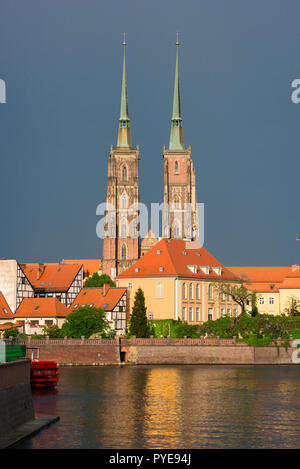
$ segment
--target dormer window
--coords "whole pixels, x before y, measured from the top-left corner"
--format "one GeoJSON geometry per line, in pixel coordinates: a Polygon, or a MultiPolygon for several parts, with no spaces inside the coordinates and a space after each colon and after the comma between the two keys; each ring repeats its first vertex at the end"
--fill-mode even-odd
{"type": "Polygon", "coordinates": [[[187,266],[192,273],[196,274],[197,272],[197,265],[187,265],[187,266]]]}
{"type": "Polygon", "coordinates": [[[209,266],[200,266],[200,268],[205,274],[209,274],[209,269],[210,271],[209,266]]]}
{"type": "Polygon", "coordinates": [[[213,271],[218,275],[221,275],[222,273],[222,268],[218,266],[219,267],[212,267],[213,271]]]}

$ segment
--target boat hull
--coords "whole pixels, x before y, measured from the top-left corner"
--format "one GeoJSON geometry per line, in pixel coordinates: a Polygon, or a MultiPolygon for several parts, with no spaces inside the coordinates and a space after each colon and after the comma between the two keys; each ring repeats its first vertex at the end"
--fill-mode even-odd
{"type": "Polygon", "coordinates": [[[58,380],[58,365],[54,362],[37,362],[31,361],[31,373],[30,380],[31,386],[36,388],[51,387],[56,387],[58,380]]]}

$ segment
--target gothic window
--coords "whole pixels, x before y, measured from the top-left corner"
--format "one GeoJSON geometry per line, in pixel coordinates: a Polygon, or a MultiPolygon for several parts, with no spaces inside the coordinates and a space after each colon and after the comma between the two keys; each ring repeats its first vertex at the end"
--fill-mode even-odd
{"type": "Polygon", "coordinates": [[[122,260],[126,260],[127,258],[127,251],[126,246],[124,243],[122,246],[121,252],[121,256],[122,260]]]}
{"type": "Polygon", "coordinates": [[[174,201],[174,208],[176,209],[180,209],[180,204],[178,196],[175,196],[174,201]]]}
{"type": "Polygon", "coordinates": [[[126,209],[127,207],[127,199],[126,194],[123,194],[120,199],[121,199],[120,202],[121,209],[126,209]]]}
{"type": "Polygon", "coordinates": [[[179,174],[179,165],[178,161],[175,161],[174,168],[174,172],[175,174],[179,174]]]}
{"type": "Polygon", "coordinates": [[[127,236],[127,223],[125,219],[123,221],[122,219],[121,226],[121,238],[126,238],[127,236]]]}
{"type": "Polygon", "coordinates": [[[174,224],[174,236],[175,238],[179,238],[181,237],[180,228],[180,223],[177,219],[174,224]]]}
{"type": "Polygon", "coordinates": [[[122,168],[122,179],[123,181],[127,181],[127,169],[126,165],[123,165],[122,168]]]}

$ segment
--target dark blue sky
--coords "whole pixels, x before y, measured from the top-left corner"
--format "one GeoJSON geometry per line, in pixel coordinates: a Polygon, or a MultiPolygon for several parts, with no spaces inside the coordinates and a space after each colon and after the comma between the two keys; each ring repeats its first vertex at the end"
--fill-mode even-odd
{"type": "Polygon", "coordinates": [[[56,261],[63,258],[95,258],[101,256],[100,241],[96,235],[96,206],[106,199],[107,160],[111,143],[116,144],[121,91],[122,33],[126,30],[128,91],[133,143],[140,145],[140,195],[143,203],[162,202],[163,195],[162,147],[169,142],[175,60],[176,30],[180,39],[180,81],[185,145],[191,144],[197,180],[197,201],[205,203],[205,247],[225,265],[288,265],[300,262],[300,245],[295,239],[300,229],[299,208],[300,146],[300,106],[291,102],[291,81],[300,77],[299,28],[300,4],[298,0],[203,0],[102,1],[98,0],[0,0],[0,78],[5,80],[7,88],[7,104],[0,104],[0,206],[1,214],[0,255],[24,261],[56,261]]]}

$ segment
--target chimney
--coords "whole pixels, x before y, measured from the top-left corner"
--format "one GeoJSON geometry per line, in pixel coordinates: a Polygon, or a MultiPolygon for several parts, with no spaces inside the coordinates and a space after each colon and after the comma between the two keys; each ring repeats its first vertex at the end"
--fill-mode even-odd
{"type": "Polygon", "coordinates": [[[45,268],[45,265],[43,263],[39,263],[38,265],[37,276],[37,280],[39,280],[44,272],[45,268]]]}
{"type": "Polygon", "coordinates": [[[110,284],[104,284],[103,287],[103,296],[106,296],[107,293],[110,288],[110,284]]]}

